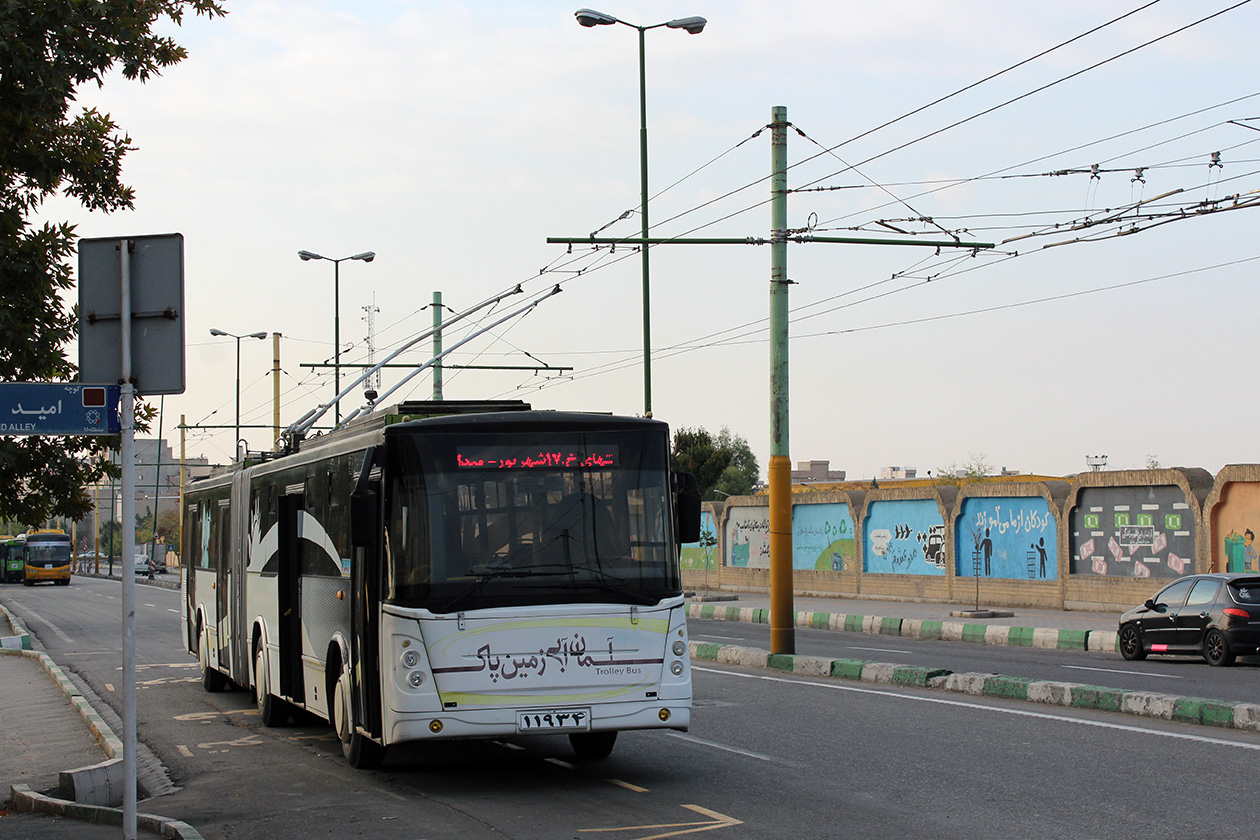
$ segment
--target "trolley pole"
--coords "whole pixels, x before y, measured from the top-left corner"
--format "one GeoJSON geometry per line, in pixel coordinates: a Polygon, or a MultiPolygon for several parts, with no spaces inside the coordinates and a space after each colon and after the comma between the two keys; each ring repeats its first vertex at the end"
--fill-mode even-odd
{"type": "Polygon", "coordinates": [[[771,602],[771,652],[786,654],[795,654],[792,564],[792,522],[789,441],[789,379],[787,238],[787,109],[783,106],[774,106],[771,119],[771,149],[772,165],[771,198],[770,356],[771,451],[768,469],[769,491],[769,534],[771,602]]]}

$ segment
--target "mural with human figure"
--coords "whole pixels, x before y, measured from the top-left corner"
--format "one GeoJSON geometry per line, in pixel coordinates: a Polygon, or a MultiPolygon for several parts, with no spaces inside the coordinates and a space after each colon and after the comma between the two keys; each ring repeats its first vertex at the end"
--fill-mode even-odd
{"type": "Polygon", "coordinates": [[[1030,580],[1053,580],[1058,578],[1057,549],[1057,528],[1054,516],[1044,498],[1038,497],[970,497],[963,500],[955,528],[955,574],[959,577],[983,577],[1030,580]]]}
{"type": "Polygon", "coordinates": [[[1196,550],[1194,513],[1186,501],[1185,492],[1176,485],[1153,486],[1091,487],[1081,489],[1068,519],[1070,570],[1072,574],[1145,578],[1174,578],[1193,573],[1196,550]]]}
{"type": "Polygon", "coordinates": [[[1260,530],[1260,483],[1232,481],[1224,485],[1221,500],[1213,509],[1212,538],[1212,570],[1220,572],[1260,572],[1260,548],[1256,542],[1256,535],[1260,530]]]}
{"type": "Polygon", "coordinates": [[[826,571],[852,571],[856,551],[854,522],[848,504],[844,503],[795,504],[792,509],[793,525],[793,568],[826,571]]]}
{"type": "Polygon", "coordinates": [[[878,573],[941,576],[946,574],[946,554],[945,525],[935,499],[910,499],[906,500],[880,500],[871,502],[867,507],[863,533],[863,572],[878,573]]]}

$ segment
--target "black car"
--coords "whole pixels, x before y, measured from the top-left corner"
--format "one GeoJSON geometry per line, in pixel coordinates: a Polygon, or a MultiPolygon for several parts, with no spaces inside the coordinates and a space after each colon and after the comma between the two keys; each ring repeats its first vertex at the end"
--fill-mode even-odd
{"type": "Polygon", "coordinates": [[[1193,655],[1202,655],[1211,666],[1232,665],[1236,656],[1260,653],[1260,574],[1214,573],[1186,576],[1170,584],[1143,605],[1122,614],[1119,624],[1118,647],[1126,660],[1142,660],[1150,653],[1193,655]]]}

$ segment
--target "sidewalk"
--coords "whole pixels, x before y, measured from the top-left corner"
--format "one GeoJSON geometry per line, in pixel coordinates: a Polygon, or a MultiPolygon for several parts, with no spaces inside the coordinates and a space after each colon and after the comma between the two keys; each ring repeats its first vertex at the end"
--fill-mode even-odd
{"type": "MultiPolygon", "coordinates": [[[[97,767],[114,758],[121,762],[122,744],[47,654],[22,648],[21,638],[29,635],[0,605],[0,640],[19,639],[19,643],[0,646],[0,746],[0,838],[30,840],[99,840],[121,837],[121,809],[75,803],[75,787],[81,795],[95,784],[105,788],[111,772],[101,768],[91,773],[76,773],[67,790],[58,789],[67,771],[97,767]]],[[[165,836],[199,840],[200,835],[185,824],[144,815],[138,817],[139,837],[165,836]],[[158,822],[170,826],[164,835],[158,834],[158,822]]]]}

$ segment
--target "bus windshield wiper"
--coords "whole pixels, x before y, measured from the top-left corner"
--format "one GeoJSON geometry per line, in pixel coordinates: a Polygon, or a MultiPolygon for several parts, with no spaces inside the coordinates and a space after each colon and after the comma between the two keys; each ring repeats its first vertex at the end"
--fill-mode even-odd
{"type": "Polygon", "coordinates": [[[466,599],[482,589],[485,585],[494,580],[505,578],[520,578],[562,575],[566,572],[541,570],[537,567],[516,567],[505,564],[479,564],[470,567],[469,572],[477,577],[477,580],[462,592],[455,596],[441,608],[436,611],[440,613],[447,613],[453,610],[466,599]]]}

